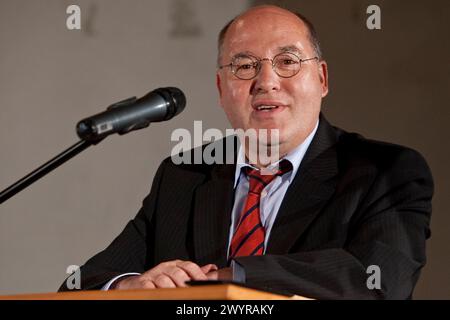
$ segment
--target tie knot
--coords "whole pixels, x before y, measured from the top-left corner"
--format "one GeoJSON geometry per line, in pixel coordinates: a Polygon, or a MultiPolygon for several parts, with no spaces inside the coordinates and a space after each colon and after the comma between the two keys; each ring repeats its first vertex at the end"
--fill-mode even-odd
{"type": "Polygon", "coordinates": [[[249,179],[249,192],[260,195],[263,189],[274,180],[277,176],[281,176],[286,173],[292,170],[292,164],[287,160],[283,160],[277,165],[279,166],[272,169],[262,169],[264,170],[253,169],[249,167],[245,167],[244,170],[245,173],[249,179]]]}

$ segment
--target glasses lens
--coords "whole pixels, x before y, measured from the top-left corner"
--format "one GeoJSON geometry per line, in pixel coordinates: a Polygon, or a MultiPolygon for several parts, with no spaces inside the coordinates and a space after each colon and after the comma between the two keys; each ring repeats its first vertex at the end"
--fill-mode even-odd
{"type": "Polygon", "coordinates": [[[291,77],[295,75],[299,72],[301,63],[300,59],[295,55],[290,53],[283,53],[278,55],[274,58],[273,65],[274,63],[274,68],[277,74],[282,77],[291,77]]]}
{"type": "Polygon", "coordinates": [[[236,58],[235,58],[233,62],[232,63],[232,70],[236,77],[246,80],[251,79],[255,77],[258,71],[258,62],[256,58],[249,56],[240,56],[236,58]]]}

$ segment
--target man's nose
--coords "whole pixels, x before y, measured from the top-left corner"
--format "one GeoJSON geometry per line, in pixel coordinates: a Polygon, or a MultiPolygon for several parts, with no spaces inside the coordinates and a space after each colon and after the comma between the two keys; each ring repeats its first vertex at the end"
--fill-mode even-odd
{"type": "Polygon", "coordinates": [[[280,89],[280,77],[277,75],[272,66],[272,62],[269,60],[260,61],[261,65],[259,72],[255,78],[255,82],[254,89],[258,92],[265,92],[276,91],[280,89]]]}

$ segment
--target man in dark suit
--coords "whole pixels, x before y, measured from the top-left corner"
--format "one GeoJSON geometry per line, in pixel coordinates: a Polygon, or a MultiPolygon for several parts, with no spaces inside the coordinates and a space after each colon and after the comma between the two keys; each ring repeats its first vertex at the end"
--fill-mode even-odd
{"type": "MultiPolygon", "coordinates": [[[[264,6],[251,9],[236,18],[222,30],[219,39],[219,64],[217,80],[221,104],[233,127],[246,130],[279,129],[279,138],[277,144],[282,161],[277,164],[271,175],[259,172],[264,167],[270,171],[273,164],[267,166],[258,161],[249,164],[253,151],[244,145],[238,148],[235,164],[174,164],[171,157],[162,162],[155,176],[150,194],[144,201],[141,210],[109,247],[92,258],[81,269],[82,289],[119,289],[181,287],[189,280],[234,280],[263,289],[287,292],[322,299],[363,298],[381,298],[402,299],[410,297],[426,259],[425,242],[430,234],[429,228],[433,182],[428,166],[420,154],[408,148],[370,140],[331,126],[320,112],[322,98],[328,94],[327,64],[322,58],[314,27],[304,17],[274,6],[264,6]],[[369,269],[378,271],[376,280],[371,284],[369,269]]],[[[60,290],[68,289],[64,283],[60,290]]]]}

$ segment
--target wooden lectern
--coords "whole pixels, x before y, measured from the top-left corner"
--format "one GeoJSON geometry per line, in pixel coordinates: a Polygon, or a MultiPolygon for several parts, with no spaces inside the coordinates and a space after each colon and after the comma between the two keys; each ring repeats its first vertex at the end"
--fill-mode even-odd
{"type": "Polygon", "coordinates": [[[122,290],[100,291],[79,291],[54,293],[24,294],[0,296],[0,300],[311,300],[300,296],[294,296],[290,297],[266,292],[230,284],[222,284],[220,285],[206,285],[183,288],[165,289],[137,290],[122,290]]]}

